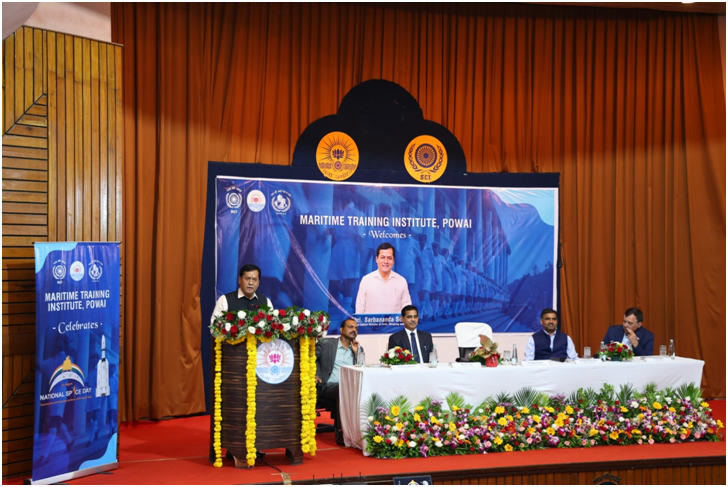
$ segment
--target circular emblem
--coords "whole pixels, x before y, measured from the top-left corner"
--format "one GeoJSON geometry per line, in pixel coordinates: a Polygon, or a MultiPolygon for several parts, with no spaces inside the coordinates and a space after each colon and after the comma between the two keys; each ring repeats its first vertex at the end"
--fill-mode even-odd
{"type": "Polygon", "coordinates": [[[66,272],[66,268],[64,264],[59,264],[54,266],[52,270],[54,278],[57,280],[62,280],[65,276],[66,272]]]}
{"type": "Polygon", "coordinates": [[[238,209],[241,205],[243,200],[242,196],[238,191],[232,191],[227,194],[226,199],[226,203],[228,207],[232,209],[238,209]]]}
{"type": "Polygon", "coordinates": [[[71,264],[70,272],[70,276],[74,281],[79,281],[83,278],[84,274],[84,267],[82,263],[77,261],[71,264]]]}
{"type": "Polygon", "coordinates": [[[258,212],[262,211],[265,206],[266,199],[263,193],[259,190],[251,190],[247,197],[247,204],[250,210],[254,212],[258,212]]]}
{"type": "Polygon", "coordinates": [[[440,178],[444,172],[447,166],[447,154],[443,144],[437,138],[426,135],[421,135],[412,140],[408,145],[404,155],[404,164],[409,174],[418,181],[426,183],[430,183],[440,178]]]}
{"type": "Polygon", "coordinates": [[[277,213],[286,213],[290,209],[291,205],[291,198],[290,193],[282,190],[278,190],[273,192],[271,196],[271,205],[277,213]]]}
{"type": "Polygon", "coordinates": [[[257,353],[257,360],[256,373],[258,378],[263,381],[270,384],[279,384],[287,380],[293,371],[294,363],[294,355],[291,346],[285,341],[278,339],[269,342],[263,343],[258,346],[257,353]]]}
{"type": "Polygon", "coordinates": [[[93,260],[89,265],[89,276],[95,281],[99,280],[103,272],[102,263],[97,260],[93,260]]]}
{"type": "Polygon", "coordinates": [[[347,179],[354,173],[357,168],[359,160],[359,156],[358,149],[353,139],[343,132],[331,132],[322,138],[318,145],[316,153],[316,158],[317,164],[322,173],[329,179],[339,181],[347,179]]]}

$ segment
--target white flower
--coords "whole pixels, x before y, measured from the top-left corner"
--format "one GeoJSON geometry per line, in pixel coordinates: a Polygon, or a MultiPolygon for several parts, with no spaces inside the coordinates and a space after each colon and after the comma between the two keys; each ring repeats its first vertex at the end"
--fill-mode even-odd
{"type": "Polygon", "coordinates": [[[232,325],[230,324],[232,323],[226,322],[224,326],[225,326],[226,331],[230,331],[232,325]]]}
{"type": "Polygon", "coordinates": [[[243,310],[239,310],[241,311],[238,311],[237,315],[239,319],[244,319],[246,316],[246,312],[243,310]]]}
{"type": "Polygon", "coordinates": [[[283,323],[283,330],[286,331],[286,332],[290,330],[291,326],[291,325],[287,323],[283,323]]]}
{"type": "Polygon", "coordinates": [[[622,417],[619,417],[619,422],[623,422],[626,420],[622,417]]]}
{"type": "Polygon", "coordinates": [[[315,328],[315,332],[318,333],[321,331],[321,327],[318,325],[316,325],[315,328]]]}
{"type": "Polygon", "coordinates": [[[252,334],[255,334],[255,327],[251,326],[249,327],[248,328],[248,332],[252,334]]]}
{"type": "Polygon", "coordinates": [[[389,440],[393,443],[395,443],[397,441],[397,437],[393,435],[391,436],[390,436],[389,440]]]}
{"type": "Polygon", "coordinates": [[[366,419],[368,419],[368,422],[373,422],[374,419],[373,416],[370,416],[366,419]]]}
{"type": "Polygon", "coordinates": [[[327,319],[326,316],[323,316],[323,323],[326,323],[327,319]]]}
{"type": "Polygon", "coordinates": [[[280,310],[276,309],[274,311],[273,309],[272,315],[278,317],[279,315],[279,311],[280,310]]]}
{"type": "Polygon", "coordinates": [[[410,441],[408,445],[409,445],[410,448],[413,448],[417,446],[417,443],[414,441],[410,441]]]}
{"type": "Polygon", "coordinates": [[[443,445],[443,443],[442,442],[438,440],[433,444],[437,447],[442,447],[443,445]]]}
{"type": "Polygon", "coordinates": [[[671,404],[672,403],[672,399],[670,397],[666,397],[665,400],[668,404],[671,404]]]}
{"type": "Polygon", "coordinates": [[[292,322],[293,326],[297,326],[299,322],[299,320],[297,316],[294,316],[292,320],[292,322]]]}
{"type": "Polygon", "coordinates": [[[267,324],[265,320],[261,320],[258,324],[258,327],[262,329],[264,328],[266,324],[267,324]]]}
{"type": "Polygon", "coordinates": [[[630,403],[630,407],[635,408],[637,408],[639,405],[637,401],[633,401],[630,403]]]}
{"type": "Polygon", "coordinates": [[[458,437],[458,439],[463,440],[466,438],[464,434],[460,434],[458,437]]]}
{"type": "Polygon", "coordinates": [[[303,309],[303,314],[307,317],[309,317],[311,312],[307,309],[305,309],[304,311],[303,309]]]}

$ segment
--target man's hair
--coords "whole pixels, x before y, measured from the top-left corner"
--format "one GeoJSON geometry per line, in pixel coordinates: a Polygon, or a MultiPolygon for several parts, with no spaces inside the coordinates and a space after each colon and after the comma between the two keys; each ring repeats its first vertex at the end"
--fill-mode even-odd
{"type": "Polygon", "coordinates": [[[353,324],[358,324],[356,320],[354,318],[348,317],[350,318],[346,318],[340,322],[340,330],[342,330],[345,326],[347,321],[352,321],[355,323],[353,324]]]}
{"type": "Polygon", "coordinates": [[[558,316],[557,312],[554,309],[548,308],[541,310],[540,318],[542,318],[547,314],[554,313],[552,314],[557,314],[557,318],[558,316]]]}
{"type": "Polygon", "coordinates": [[[239,278],[243,277],[244,273],[253,271],[257,271],[258,273],[258,278],[262,278],[262,274],[260,268],[256,265],[252,264],[248,264],[241,267],[239,273],[239,278]]]}
{"type": "Polygon", "coordinates": [[[414,310],[419,314],[418,310],[416,306],[410,304],[401,309],[401,316],[404,317],[407,313],[408,311],[413,310],[414,310]]]}
{"type": "Polygon", "coordinates": [[[632,307],[626,310],[624,314],[625,318],[627,316],[634,315],[638,323],[642,322],[644,317],[643,312],[637,308],[632,307]]]}
{"type": "Polygon", "coordinates": [[[393,258],[396,257],[396,250],[390,243],[386,242],[384,242],[377,247],[376,252],[376,257],[378,257],[380,252],[380,250],[392,249],[393,253],[393,258]]]}

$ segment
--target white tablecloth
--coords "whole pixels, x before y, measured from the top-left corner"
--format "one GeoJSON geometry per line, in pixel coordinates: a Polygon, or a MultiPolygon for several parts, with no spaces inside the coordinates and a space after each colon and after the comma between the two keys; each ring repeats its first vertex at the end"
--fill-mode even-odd
{"type": "Polygon", "coordinates": [[[562,363],[550,361],[539,361],[516,365],[505,365],[494,368],[478,367],[465,367],[458,364],[441,364],[436,368],[431,368],[427,365],[416,365],[387,368],[375,366],[354,367],[348,366],[341,367],[340,386],[340,413],[346,446],[363,449],[362,432],[367,428],[367,422],[360,412],[361,405],[370,398],[373,393],[378,393],[386,402],[402,394],[415,404],[427,396],[431,396],[436,400],[443,401],[449,392],[456,391],[462,394],[466,402],[475,406],[490,396],[503,392],[511,394],[527,386],[550,395],[568,395],[582,387],[599,390],[604,383],[612,384],[618,392],[618,386],[628,383],[641,392],[650,381],[656,383],[658,388],[673,387],[688,383],[700,384],[704,361],[684,358],[639,357],[630,362],[604,363],[598,360],[584,360],[562,363]]]}

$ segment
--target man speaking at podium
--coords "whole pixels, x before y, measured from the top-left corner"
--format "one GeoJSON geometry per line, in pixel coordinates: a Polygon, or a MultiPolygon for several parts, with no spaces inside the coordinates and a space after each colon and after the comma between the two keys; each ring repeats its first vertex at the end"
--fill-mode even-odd
{"type": "Polygon", "coordinates": [[[215,317],[223,315],[226,311],[253,310],[257,310],[262,306],[266,306],[273,310],[273,304],[268,298],[256,292],[260,283],[261,271],[259,267],[253,264],[247,264],[240,268],[238,282],[239,286],[238,290],[222,295],[217,301],[213,312],[211,321],[214,321],[215,317]]]}

